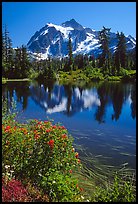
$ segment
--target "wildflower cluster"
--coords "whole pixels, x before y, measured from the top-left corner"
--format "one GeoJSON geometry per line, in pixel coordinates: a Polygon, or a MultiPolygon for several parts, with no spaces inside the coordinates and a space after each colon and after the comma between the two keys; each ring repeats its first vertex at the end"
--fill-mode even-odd
{"type": "Polygon", "coordinates": [[[2,128],[2,132],[3,136],[2,138],[3,172],[5,173],[4,165],[8,165],[12,166],[15,175],[18,175],[19,179],[29,178],[29,180],[40,188],[44,189],[44,191],[48,193],[50,197],[53,201],[70,201],[73,199],[78,199],[82,188],[76,186],[77,182],[73,177],[72,174],[74,170],[81,167],[79,155],[75,150],[72,145],[73,139],[68,133],[67,129],[65,127],[58,124],[54,125],[49,121],[42,121],[34,120],[27,124],[22,124],[16,123],[11,125],[3,122],[2,128]]]}
{"type": "Polygon", "coordinates": [[[28,193],[26,189],[25,189],[20,181],[13,179],[11,179],[11,180],[7,182],[6,183],[4,178],[2,178],[2,201],[5,202],[23,202],[30,201],[30,196],[29,198],[28,193]]]}

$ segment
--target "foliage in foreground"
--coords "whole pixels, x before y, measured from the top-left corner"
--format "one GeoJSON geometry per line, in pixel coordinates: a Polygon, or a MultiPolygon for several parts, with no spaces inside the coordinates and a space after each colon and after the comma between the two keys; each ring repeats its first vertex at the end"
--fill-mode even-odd
{"type": "Polygon", "coordinates": [[[50,200],[55,201],[76,201],[80,200],[80,194],[81,190],[78,186],[78,181],[72,178],[72,174],[73,170],[81,167],[80,161],[78,153],[74,151],[72,144],[72,137],[68,133],[65,127],[64,127],[59,124],[54,125],[49,121],[43,121],[34,120],[27,124],[20,124],[16,121],[7,119],[2,120],[2,161],[2,165],[3,175],[5,176],[6,172],[4,166],[9,165],[14,174],[15,178],[17,178],[25,184],[30,181],[38,187],[38,188],[43,189],[43,193],[45,193],[49,195],[50,200]]]}
{"type": "Polygon", "coordinates": [[[5,202],[23,202],[30,201],[30,198],[29,198],[27,190],[26,190],[20,181],[13,179],[12,179],[8,181],[7,182],[6,178],[2,178],[2,201],[5,202]]]}
{"type": "Polygon", "coordinates": [[[82,187],[78,184],[78,180],[74,178],[73,173],[81,170],[79,155],[74,149],[72,145],[73,139],[68,133],[67,129],[59,124],[54,124],[50,121],[42,121],[34,120],[27,124],[21,124],[15,121],[12,114],[8,114],[6,108],[3,107],[2,117],[3,115],[2,126],[2,170],[3,174],[2,195],[3,202],[14,201],[42,201],[51,202],[55,201],[59,202],[64,201],[66,202],[71,201],[79,202],[84,201],[94,201],[98,202],[103,201],[109,202],[116,201],[125,201],[123,202],[135,201],[134,191],[131,183],[127,181],[122,182],[118,177],[115,177],[114,183],[106,188],[100,187],[96,188],[89,196],[82,187]]]}
{"type": "Polygon", "coordinates": [[[129,181],[123,181],[119,175],[118,177],[117,173],[114,177],[114,180],[112,184],[108,184],[105,188],[101,187],[96,187],[96,189],[94,193],[91,198],[91,201],[103,202],[133,202],[135,201],[135,197],[134,188],[131,182],[129,181]]]}

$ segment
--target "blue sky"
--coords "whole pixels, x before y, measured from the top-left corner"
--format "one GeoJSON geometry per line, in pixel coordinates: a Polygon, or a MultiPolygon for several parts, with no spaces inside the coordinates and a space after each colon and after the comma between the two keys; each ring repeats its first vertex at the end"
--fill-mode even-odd
{"type": "Polygon", "coordinates": [[[111,28],[111,32],[123,31],[125,35],[131,35],[136,38],[136,2],[2,2],[2,25],[7,25],[10,36],[13,42],[13,47],[21,46],[22,44],[26,45],[29,40],[34,33],[42,28],[45,24],[49,22],[60,25],[62,23],[73,18],[79,23],[83,26],[91,28],[97,30],[101,30],[103,26],[111,28]]]}

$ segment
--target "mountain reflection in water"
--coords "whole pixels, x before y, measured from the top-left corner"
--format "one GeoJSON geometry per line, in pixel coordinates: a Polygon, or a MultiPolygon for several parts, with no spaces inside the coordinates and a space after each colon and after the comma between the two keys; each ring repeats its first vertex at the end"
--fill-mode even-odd
{"type": "Polygon", "coordinates": [[[29,82],[9,82],[6,84],[2,85],[2,97],[8,99],[8,105],[11,106],[12,98],[13,97],[17,104],[17,109],[20,113],[18,117],[19,121],[23,122],[29,119],[35,119],[46,120],[47,118],[54,119],[54,122],[61,122],[66,127],[73,136],[76,144],[81,145],[94,155],[103,155],[97,159],[106,158],[106,162],[110,165],[119,165],[126,162],[134,169],[136,165],[136,121],[136,84],[130,83],[112,82],[94,82],[82,88],[81,86],[64,85],[60,85],[57,83],[51,82],[47,83],[29,82]]]}
{"type": "Polygon", "coordinates": [[[100,105],[100,101],[98,97],[97,93],[95,89],[86,90],[82,90],[77,87],[72,87],[68,85],[64,86],[61,86],[55,85],[51,92],[47,87],[45,90],[44,85],[39,86],[41,87],[31,85],[30,88],[32,98],[36,103],[40,104],[42,108],[44,108],[46,112],[52,114],[50,113],[62,112],[68,115],[72,115],[76,113],[77,112],[90,108],[92,108],[92,106],[98,106],[100,105]]]}

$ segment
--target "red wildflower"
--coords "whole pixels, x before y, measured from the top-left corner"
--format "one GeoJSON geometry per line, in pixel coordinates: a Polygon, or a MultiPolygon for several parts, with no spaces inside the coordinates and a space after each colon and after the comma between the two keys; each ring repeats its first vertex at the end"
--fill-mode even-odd
{"type": "Polygon", "coordinates": [[[69,173],[72,173],[72,170],[70,168],[69,173]]]}
{"type": "Polygon", "coordinates": [[[66,139],[67,137],[66,133],[65,135],[64,133],[62,136],[63,139],[66,139]]]}
{"type": "Polygon", "coordinates": [[[24,133],[26,135],[28,133],[26,129],[25,128],[24,133]]]}
{"type": "Polygon", "coordinates": [[[12,128],[10,126],[6,126],[5,131],[6,132],[10,132],[10,128],[12,128]]]}
{"type": "Polygon", "coordinates": [[[80,191],[83,191],[84,189],[80,187],[80,191]]]}
{"type": "Polygon", "coordinates": [[[46,131],[48,134],[51,130],[52,129],[47,129],[46,131]]]}
{"type": "Polygon", "coordinates": [[[14,129],[15,130],[18,128],[15,126],[14,129]]]}
{"type": "Polygon", "coordinates": [[[48,142],[47,143],[50,147],[52,150],[54,146],[54,140],[51,140],[48,142]]]}
{"type": "Polygon", "coordinates": [[[20,181],[13,179],[11,180],[6,184],[7,183],[3,183],[2,190],[2,201],[5,202],[12,202],[25,201],[27,197],[27,190],[25,189],[20,181]]]}
{"type": "Polygon", "coordinates": [[[34,138],[37,139],[41,138],[40,137],[40,136],[41,135],[35,134],[34,138]]]}
{"type": "Polygon", "coordinates": [[[55,125],[53,125],[52,128],[55,129],[58,127],[55,125]]]}
{"type": "Polygon", "coordinates": [[[41,124],[40,120],[37,124],[41,124]]]}
{"type": "Polygon", "coordinates": [[[6,128],[8,131],[11,127],[12,126],[6,126],[6,128]]]}
{"type": "Polygon", "coordinates": [[[34,134],[38,133],[38,131],[36,130],[34,130],[34,134]]]}
{"type": "Polygon", "coordinates": [[[79,157],[79,153],[76,152],[75,157],[78,158],[79,157]]]}
{"type": "Polygon", "coordinates": [[[79,164],[81,162],[79,158],[78,161],[79,164]]]}
{"type": "Polygon", "coordinates": [[[67,129],[63,126],[59,126],[58,129],[67,129]]]}

